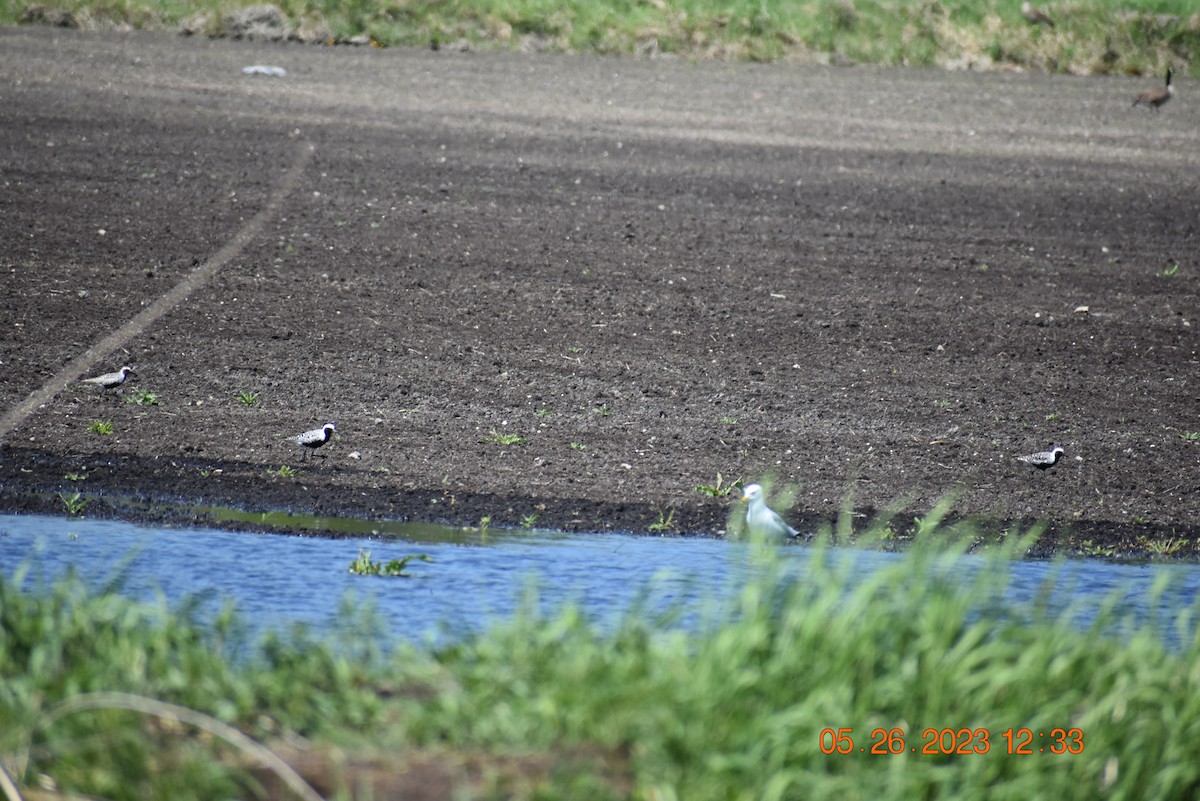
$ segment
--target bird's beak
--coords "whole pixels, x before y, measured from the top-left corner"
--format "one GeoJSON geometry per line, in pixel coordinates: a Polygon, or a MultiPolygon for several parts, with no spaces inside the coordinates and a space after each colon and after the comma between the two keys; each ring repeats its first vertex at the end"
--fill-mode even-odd
{"type": "Polygon", "coordinates": [[[743,494],[740,499],[741,502],[748,502],[749,498],[748,494],[743,494]]]}

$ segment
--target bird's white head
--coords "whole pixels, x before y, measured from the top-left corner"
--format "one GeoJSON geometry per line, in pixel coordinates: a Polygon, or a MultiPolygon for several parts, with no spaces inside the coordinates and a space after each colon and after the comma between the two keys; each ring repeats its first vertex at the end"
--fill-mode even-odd
{"type": "Polygon", "coordinates": [[[757,483],[745,486],[741,500],[744,502],[748,502],[762,498],[764,493],[763,488],[757,483]]]}
{"type": "Polygon", "coordinates": [[[326,432],[326,436],[332,433],[336,430],[334,423],[328,423],[323,426],[323,428],[326,432]]]}

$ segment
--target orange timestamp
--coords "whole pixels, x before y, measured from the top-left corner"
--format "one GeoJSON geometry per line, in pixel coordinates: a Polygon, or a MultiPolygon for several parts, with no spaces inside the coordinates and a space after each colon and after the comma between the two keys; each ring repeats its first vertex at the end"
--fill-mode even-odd
{"type": "MultiPolygon", "coordinates": [[[[934,755],[988,754],[992,747],[992,734],[987,728],[926,728],[921,731],[919,744],[910,744],[903,729],[898,727],[888,728],[879,727],[870,731],[867,744],[856,745],[851,727],[836,728],[828,727],[821,730],[819,737],[820,750],[826,754],[849,754],[855,752],[883,755],[894,755],[906,752],[934,755]]],[[[1038,753],[1065,754],[1081,754],[1085,748],[1083,731],[1078,728],[1053,728],[1035,732],[1028,728],[1010,728],[1000,733],[1006,753],[1010,755],[1030,755],[1038,753]]]]}

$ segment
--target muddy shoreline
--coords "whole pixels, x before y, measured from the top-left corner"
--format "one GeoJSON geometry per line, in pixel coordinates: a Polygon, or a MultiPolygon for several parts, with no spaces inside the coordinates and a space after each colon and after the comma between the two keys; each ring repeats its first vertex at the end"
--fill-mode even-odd
{"type": "Polygon", "coordinates": [[[955,512],[997,530],[1052,520],[1041,554],[1196,556],[1200,540],[1200,358],[1197,353],[1200,202],[1197,112],[1182,100],[1154,116],[1128,107],[1138,82],[1114,79],[718,64],[404,50],[367,51],[25,28],[0,30],[5,93],[0,302],[10,311],[0,349],[0,412],[13,418],[0,443],[0,509],[62,513],[61,492],[91,498],[86,514],[138,516],[122,498],[160,509],[163,522],[187,523],[175,509],[203,505],[381,519],[503,525],[649,533],[720,536],[731,502],[696,488],[767,476],[796,494],[789,520],[802,529],[835,519],[848,491],[862,522],[898,505],[909,520],[955,491],[955,512]],[[307,460],[285,437],[332,420],[339,428],[333,444],[307,460]],[[127,364],[137,369],[123,388],[103,393],[76,380],[127,364]],[[1052,471],[1033,471],[1014,457],[1058,443],[1068,454],[1052,471]],[[241,74],[253,62],[286,66],[283,79],[241,74]]]}

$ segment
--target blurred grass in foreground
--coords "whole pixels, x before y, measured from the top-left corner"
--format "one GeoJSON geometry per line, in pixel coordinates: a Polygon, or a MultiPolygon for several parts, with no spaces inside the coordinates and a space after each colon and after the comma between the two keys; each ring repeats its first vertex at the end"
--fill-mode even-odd
{"type": "MultiPolygon", "coordinates": [[[[1054,19],[1054,27],[1029,25],[1021,16],[1021,0],[758,0],[384,0],[278,0],[293,35],[308,41],[343,41],[362,35],[382,45],[426,46],[435,41],[445,45],[598,54],[674,55],[699,59],[824,62],[982,69],[1029,69],[1055,72],[1159,74],[1172,64],[1180,75],[1191,73],[1200,51],[1200,13],[1192,0],[1047,0],[1033,4],[1054,19]]],[[[252,3],[229,0],[11,0],[0,6],[0,22],[37,21],[93,27],[127,25],[137,28],[176,30],[186,21],[190,30],[219,35],[225,13],[252,3]]]]}
{"type": "Polygon", "coordinates": [[[196,621],[194,605],[134,602],[108,591],[89,592],[73,577],[27,592],[21,571],[0,581],[0,764],[21,783],[111,799],[204,799],[256,795],[259,780],[271,797],[292,797],[248,769],[255,756],[221,733],[225,723],[285,754],[338,754],[325,782],[334,797],[383,797],[381,778],[441,765],[484,797],[714,799],[867,799],[1194,799],[1200,791],[1200,649],[1191,609],[1178,613],[1173,649],[1152,625],[1123,618],[1110,603],[1086,629],[1038,601],[1016,606],[1002,601],[1009,556],[996,553],[970,587],[948,571],[964,545],[938,525],[936,512],[904,558],[868,576],[851,576],[847,562],[819,544],[799,574],[784,571],[773,547],[760,543],[731,549],[755,577],[683,629],[665,613],[634,609],[618,625],[598,628],[575,607],[541,617],[534,598],[510,622],[448,646],[422,648],[393,642],[348,598],[344,622],[327,638],[298,631],[250,643],[229,609],[206,625],[196,621]],[[1031,755],[1008,755],[1002,731],[1080,729],[1082,753],[1057,755],[1037,750],[1050,740],[1034,739],[1031,755]],[[988,730],[989,753],[920,754],[925,728],[988,730]],[[870,755],[873,729],[900,730],[914,753],[870,755]],[[822,753],[822,729],[851,728],[856,748],[849,754],[822,753]],[[211,725],[155,708],[149,698],[211,716],[211,725]]]}

